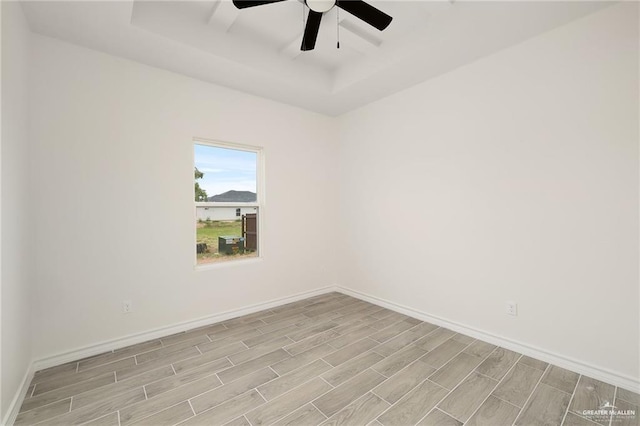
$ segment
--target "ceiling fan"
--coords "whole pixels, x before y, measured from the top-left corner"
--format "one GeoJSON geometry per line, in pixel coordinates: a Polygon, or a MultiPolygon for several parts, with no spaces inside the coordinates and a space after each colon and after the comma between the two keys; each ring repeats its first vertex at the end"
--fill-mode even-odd
{"type": "MultiPolygon", "coordinates": [[[[301,47],[302,51],[314,50],[322,17],[324,13],[329,11],[335,6],[348,12],[381,31],[389,25],[393,18],[385,13],[361,0],[302,0],[306,6],[310,9],[304,31],[301,47]]],[[[280,2],[285,0],[233,0],[233,4],[239,9],[247,8],[280,2]]]]}

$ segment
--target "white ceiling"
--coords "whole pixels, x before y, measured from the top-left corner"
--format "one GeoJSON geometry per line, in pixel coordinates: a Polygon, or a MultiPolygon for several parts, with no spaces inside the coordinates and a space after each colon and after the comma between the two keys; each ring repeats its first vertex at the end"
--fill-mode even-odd
{"type": "Polygon", "coordinates": [[[466,1],[368,1],[395,19],[382,33],[346,12],[333,9],[324,15],[315,50],[304,52],[299,51],[303,29],[303,3],[293,0],[238,11],[229,0],[195,1],[113,1],[23,2],[23,8],[33,31],[150,65],[329,115],[336,116],[463,65],[605,7],[612,2],[575,1],[563,2],[520,1],[502,2],[466,1]],[[341,49],[336,49],[336,35],[339,27],[341,49]]]}

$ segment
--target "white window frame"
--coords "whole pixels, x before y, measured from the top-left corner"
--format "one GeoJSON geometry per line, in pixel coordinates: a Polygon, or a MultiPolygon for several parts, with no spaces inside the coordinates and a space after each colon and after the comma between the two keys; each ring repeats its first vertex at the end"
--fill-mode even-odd
{"type": "MultiPolygon", "coordinates": [[[[209,202],[194,202],[193,213],[193,218],[197,217],[196,207],[234,207],[238,208],[249,207],[253,207],[257,209],[257,227],[258,231],[257,246],[257,256],[236,259],[232,259],[227,261],[204,264],[198,264],[196,247],[197,237],[196,226],[193,227],[193,244],[195,268],[197,270],[215,269],[228,266],[249,263],[257,261],[262,261],[264,257],[264,245],[263,241],[264,229],[265,198],[264,171],[264,152],[263,147],[228,142],[196,137],[192,140],[192,171],[195,164],[195,145],[202,145],[220,148],[251,152],[256,154],[256,202],[237,203],[209,202]]],[[[190,172],[192,177],[193,171],[190,172]]]]}

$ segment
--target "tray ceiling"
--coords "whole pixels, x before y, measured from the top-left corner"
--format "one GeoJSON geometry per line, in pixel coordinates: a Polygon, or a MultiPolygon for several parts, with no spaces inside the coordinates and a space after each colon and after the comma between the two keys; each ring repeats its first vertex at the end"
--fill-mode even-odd
{"type": "Polygon", "coordinates": [[[33,31],[150,65],[329,115],[336,116],[461,66],[610,5],[610,2],[570,2],[397,1],[368,1],[395,19],[382,33],[346,12],[333,7],[323,18],[315,50],[300,52],[305,10],[301,1],[291,0],[238,11],[229,0],[212,1],[115,1],[23,2],[23,8],[33,31]],[[339,31],[340,49],[335,48],[339,31]]]}

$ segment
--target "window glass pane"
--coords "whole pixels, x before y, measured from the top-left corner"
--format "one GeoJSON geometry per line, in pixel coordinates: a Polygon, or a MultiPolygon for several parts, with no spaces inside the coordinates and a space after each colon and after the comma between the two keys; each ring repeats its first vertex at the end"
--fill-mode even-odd
{"type": "Polygon", "coordinates": [[[194,170],[196,214],[196,242],[197,264],[204,264],[258,256],[258,218],[259,208],[256,204],[257,200],[257,152],[252,152],[199,144],[195,144],[194,170]]]}
{"type": "Polygon", "coordinates": [[[196,179],[196,201],[233,202],[256,202],[257,182],[257,153],[253,152],[196,144],[195,149],[195,160],[196,178],[200,172],[201,177],[196,179]],[[199,187],[201,191],[197,192],[199,187]]]}

